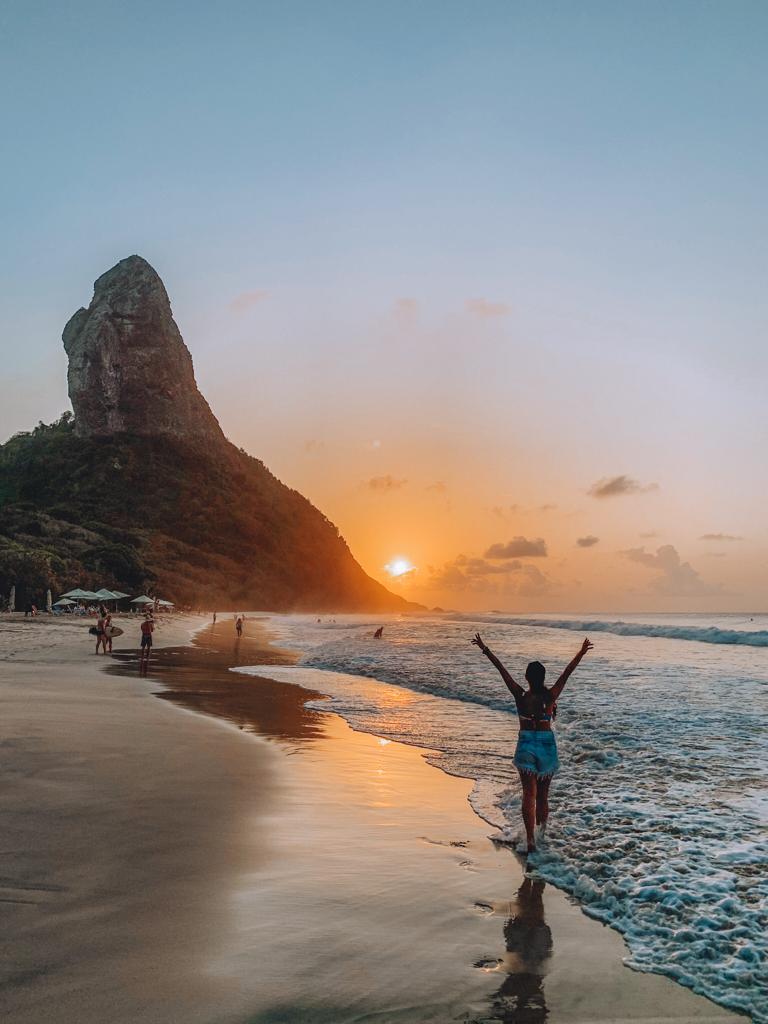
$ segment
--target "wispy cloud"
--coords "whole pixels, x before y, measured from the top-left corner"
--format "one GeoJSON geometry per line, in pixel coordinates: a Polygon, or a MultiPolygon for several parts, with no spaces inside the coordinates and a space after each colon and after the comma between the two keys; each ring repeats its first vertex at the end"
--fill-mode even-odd
{"type": "Polygon", "coordinates": [[[655,482],[644,485],[624,474],[601,479],[592,485],[587,492],[592,496],[599,499],[647,492],[657,490],[658,486],[655,482]]]}
{"type": "Polygon", "coordinates": [[[743,536],[724,533],[707,533],[698,538],[703,541],[726,542],[736,542],[744,540],[743,536]]]}
{"type": "Polygon", "coordinates": [[[448,491],[448,487],[446,483],[442,481],[437,481],[428,485],[424,488],[429,492],[433,492],[444,496],[448,491]]]}
{"type": "Polygon", "coordinates": [[[586,535],[588,536],[581,537],[577,539],[576,544],[580,547],[584,548],[588,548],[593,546],[599,543],[599,537],[592,535],[586,535]]]}
{"type": "Polygon", "coordinates": [[[236,313],[242,313],[249,310],[264,300],[269,295],[268,291],[261,289],[252,289],[254,290],[244,291],[233,298],[229,306],[230,310],[236,313]]]}
{"type": "Polygon", "coordinates": [[[504,506],[500,505],[493,506],[489,509],[490,513],[496,517],[505,521],[512,520],[521,516],[531,516],[541,514],[546,514],[558,508],[558,504],[546,503],[535,506],[526,506],[516,503],[504,506]]]}
{"type": "Polygon", "coordinates": [[[708,584],[702,580],[698,572],[687,562],[682,562],[676,548],[671,545],[665,545],[658,548],[656,553],[646,552],[644,547],[626,550],[621,553],[631,561],[658,572],[651,582],[651,589],[664,596],[689,596],[715,594],[722,590],[722,586],[708,584]]]}
{"type": "Polygon", "coordinates": [[[548,553],[545,540],[541,538],[530,540],[522,536],[517,536],[505,543],[495,543],[488,548],[485,553],[485,558],[496,559],[505,559],[525,557],[546,557],[548,553]]]}
{"type": "Polygon", "coordinates": [[[505,520],[512,518],[524,512],[523,507],[518,504],[511,504],[506,506],[493,506],[490,510],[492,515],[500,519],[505,520]]]}
{"type": "Polygon", "coordinates": [[[510,312],[510,308],[507,304],[500,302],[493,302],[483,298],[467,299],[466,306],[467,312],[485,318],[504,316],[510,312]]]}
{"type": "Polygon", "coordinates": [[[386,493],[403,488],[408,483],[407,479],[403,479],[395,478],[389,474],[373,477],[364,483],[365,488],[377,493],[386,493]]]}

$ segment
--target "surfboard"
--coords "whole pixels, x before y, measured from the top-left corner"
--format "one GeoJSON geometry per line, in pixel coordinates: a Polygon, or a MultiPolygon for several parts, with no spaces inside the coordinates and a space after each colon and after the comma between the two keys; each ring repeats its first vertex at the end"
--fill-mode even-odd
{"type": "Polygon", "coordinates": [[[115,638],[123,635],[123,630],[118,627],[113,626],[106,629],[106,635],[110,638],[115,638]]]}

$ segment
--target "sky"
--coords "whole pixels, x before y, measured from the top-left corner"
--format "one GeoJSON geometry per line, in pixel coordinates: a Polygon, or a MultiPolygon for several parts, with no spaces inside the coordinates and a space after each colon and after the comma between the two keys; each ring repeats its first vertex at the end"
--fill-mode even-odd
{"type": "Polygon", "coordinates": [[[263,460],[284,482],[302,491],[336,523],[365,570],[414,601],[451,608],[573,612],[765,610],[768,573],[766,347],[768,5],[750,0],[597,2],[282,0],[278,2],[0,2],[0,223],[5,244],[0,249],[0,439],[68,409],[61,330],[73,311],[90,301],[94,279],[127,254],[142,254],[163,277],[202,389],[232,441],[263,460]]]}

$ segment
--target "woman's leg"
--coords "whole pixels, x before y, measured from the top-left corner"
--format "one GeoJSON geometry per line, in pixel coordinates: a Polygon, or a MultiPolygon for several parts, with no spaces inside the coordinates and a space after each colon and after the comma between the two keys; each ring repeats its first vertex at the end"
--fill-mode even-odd
{"type": "Polygon", "coordinates": [[[528,852],[535,851],[534,829],[536,821],[537,793],[537,779],[535,775],[525,771],[519,770],[522,789],[522,815],[526,833],[528,852]]]}
{"type": "Polygon", "coordinates": [[[549,813],[549,807],[548,798],[549,790],[552,779],[551,776],[537,780],[536,797],[536,824],[543,828],[546,826],[549,813]]]}

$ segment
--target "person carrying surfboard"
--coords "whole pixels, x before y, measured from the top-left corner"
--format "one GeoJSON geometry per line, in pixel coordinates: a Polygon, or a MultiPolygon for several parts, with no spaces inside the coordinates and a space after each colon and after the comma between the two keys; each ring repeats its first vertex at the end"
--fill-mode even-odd
{"type": "Polygon", "coordinates": [[[101,610],[96,625],[96,648],[95,652],[98,656],[100,647],[103,645],[103,649],[105,654],[107,653],[107,642],[106,627],[107,621],[104,614],[101,610]]]}

